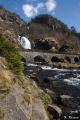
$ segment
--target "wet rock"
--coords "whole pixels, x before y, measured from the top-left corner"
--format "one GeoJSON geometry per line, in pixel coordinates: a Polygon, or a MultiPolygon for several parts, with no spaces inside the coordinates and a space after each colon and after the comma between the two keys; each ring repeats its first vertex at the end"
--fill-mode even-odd
{"type": "Polygon", "coordinates": [[[33,79],[35,78],[35,75],[34,74],[30,74],[30,78],[33,79]]]}
{"type": "Polygon", "coordinates": [[[71,118],[77,120],[79,120],[80,118],[80,110],[76,110],[74,111],[70,111],[69,116],[68,114],[69,118],[71,118]]]}
{"type": "Polygon", "coordinates": [[[52,99],[52,100],[56,100],[56,93],[48,89],[43,90],[48,94],[49,94],[52,99]]]}
{"type": "Polygon", "coordinates": [[[59,118],[62,114],[62,110],[58,107],[54,105],[48,105],[48,108],[47,109],[49,112],[53,117],[54,118],[59,118]]]}
{"type": "Polygon", "coordinates": [[[79,110],[74,110],[76,111],[70,111],[69,115],[72,116],[79,116],[80,112],[79,110]]]}
{"type": "Polygon", "coordinates": [[[48,77],[43,80],[45,83],[51,83],[53,81],[53,77],[48,77]]]}
{"type": "Polygon", "coordinates": [[[68,95],[60,95],[57,100],[58,100],[58,103],[60,103],[64,105],[67,105],[72,104],[73,100],[74,100],[73,97],[72,97],[68,95]]]}

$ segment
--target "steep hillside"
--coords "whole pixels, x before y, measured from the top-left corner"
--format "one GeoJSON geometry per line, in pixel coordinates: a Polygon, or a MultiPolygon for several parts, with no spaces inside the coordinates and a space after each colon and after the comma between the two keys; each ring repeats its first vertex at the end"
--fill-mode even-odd
{"type": "MultiPolygon", "coordinates": [[[[75,50],[79,50],[80,38],[80,33],[77,33],[74,29],[74,28],[73,26],[70,30],[67,26],[68,25],[66,25],[56,18],[52,17],[51,15],[45,14],[43,15],[41,15],[37,16],[30,21],[28,25],[29,25],[29,37],[31,41],[34,41],[33,44],[35,47],[33,48],[39,48],[36,46],[38,42],[39,47],[41,44],[39,46],[39,44],[41,40],[42,39],[46,39],[46,37],[51,37],[56,40],[57,40],[60,46],[60,47],[64,46],[65,42],[66,42],[68,47],[64,48],[68,50],[63,51],[66,52],[71,52],[71,50],[67,51],[69,50],[67,49],[71,47],[69,46],[73,46],[72,50],[73,48],[72,52],[78,52],[75,50]],[[76,45],[78,49],[75,48],[75,44],[76,45]]],[[[46,48],[41,47],[44,49],[48,50],[46,44],[45,45],[46,48]]],[[[51,41],[49,38],[49,42],[51,41]]],[[[55,47],[57,46],[52,46],[55,47]]],[[[61,48],[60,50],[62,50],[61,48]]]]}
{"type": "Polygon", "coordinates": [[[16,40],[18,36],[18,34],[26,34],[27,30],[27,24],[24,20],[20,18],[20,16],[15,13],[12,13],[4,8],[3,6],[0,6],[0,32],[4,34],[4,35],[7,39],[12,41],[16,43],[16,40]]]}
{"type": "Polygon", "coordinates": [[[33,21],[33,23],[37,23],[43,25],[41,26],[46,26],[52,29],[53,30],[58,30],[59,31],[60,30],[65,33],[66,32],[70,32],[70,31],[66,24],[62,23],[61,21],[56,18],[53,17],[53,16],[46,14],[41,15],[37,16],[30,21],[32,22],[29,22],[29,26],[33,21]]]}
{"type": "Polygon", "coordinates": [[[20,47],[18,43],[17,42],[18,33],[19,34],[25,35],[30,41],[32,45],[32,48],[45,50],[57,51],[59,50],[63,52],[79,52],[80,50],[79,46],[80,42],[80,33],[77,33],[74,28],[73,26],[71,29],[71,30],[62,22],[56,18],[55,18],[52,16],[47,14],[39,15],[34,18],[27,24],[24,20],[20,18],[20,16],[15,13],[12,13],[4,8],[3,6],[0,6],[0,33],[2,33],[6,38],[14,43],[15,43],[16,47],[20,47]],[[53,44],[54,38],[58,44],[59,45],[55,46],[57,44],[53,44]],[[65,50],[61,49],[65,46],[65,42],[66,42],[68,47],[65,47],[65,50]],[[45,40],[48,36],[49,38],[49,40],[47,41],[45,40]],[[40,40],[42,40],[44,39],[45,42],[44,43],[40,40]],[[39,47],[37,46],[41,46],[42,47],[37,48],[39,47]],[[72,47],[71,49],[70,47],[71,45],[72,47]],[[50,38],[51,36],[51,40],[50,38]],[[77,46],[77,50],[76,48],[77,46]],[[39,44],[40,42],[40,45],[39,44]],[[69,48],[69,51],[68,49],[69,48]]]}

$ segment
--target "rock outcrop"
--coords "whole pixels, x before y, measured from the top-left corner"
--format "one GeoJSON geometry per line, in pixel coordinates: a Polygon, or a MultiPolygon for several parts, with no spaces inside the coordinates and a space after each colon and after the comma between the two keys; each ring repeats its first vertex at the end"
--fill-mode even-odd
{"type": "Polygon", "coordinates": [[[16,40],[18,36],[18,34],[23,34],[24,35],[25,33],[25,36],[28,30],[27,25],[27,24],[24,20],[20,18],[20,16],[15,13],[13,13],[9,11],[2,6],[0,6],[0,33],[1,33],[9,40],[17,44],[17,41],[16,40]]]}
{"type": "Polygon", "coordinates": [[[35,43],[35,45],[34,49],[45,50],[54,51],[58,51],[58,50],[60,46],[58,40],[52,37],[45,37],[47,38],[43,38],[39,40],[35,43]]]}
{"type": "Polygon", "coordinates": [[[25,92],[24,89],[17,84],[14,84],[13,86],[14,90],[7,95],[3,100],[4,101],[0,102],[0,105],[3,106],[4,110],[5,108],[5,112],[4,119],[7,120],[49,120],[49,118],[47,114],[43,104],[40,98],[38,97],[37,96],[37,92],[35,91],[36,92],[32,95],[28,93],[23,93],[25,92]]]}

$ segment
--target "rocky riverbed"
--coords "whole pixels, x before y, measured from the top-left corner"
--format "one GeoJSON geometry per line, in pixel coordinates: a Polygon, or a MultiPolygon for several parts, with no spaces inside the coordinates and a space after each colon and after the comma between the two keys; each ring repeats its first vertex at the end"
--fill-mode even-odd
{"type": "MultiPolygon", "coordinates": [[[[64,69],[58,70],[56,67],[54,71],[47,68],[51,68],[49,66],[44,69],[43,69],[39,66],[33,65],[28,65],[28,67],[25,67],[24,73],[25,75],[29,75],[31,79],[32,78],[35,82],[36,81],[37,84],[42,90],[50,95],[53,101],[52,104],[55,105],[61,109],[62,113],[60,117],[61,120],[68,119],[66,120],[71,119],[79,119],[80,117],[80,92],[79,83],[80,85],[79,80],[80,80],[79,75],[80,74],[79,69],[75,70],[77,69],[66,69],[66,70],[64,69]],[[71,78],[73,78],[73,83],[71,79],[71,78]],[[68,83],[69,78],[70,80],[68,83]],[[75,78],[75,83],[74,81],[75,78]],[[78,81],[76,80],[78,79],[78,81]],[[78,78],[77,77],[78,75],[78,78]]],[[[59,116],[60,113],[59,112],[61,111],[57,111],[59,116]]],[[[51,120],[53,120],[53,117],[51,117],[51,120]]],[[[57,118],[56,118],[54,119],[59,119],[57,118]]],[[[44,66],[42,67],[44,68],[44,66]]]]}

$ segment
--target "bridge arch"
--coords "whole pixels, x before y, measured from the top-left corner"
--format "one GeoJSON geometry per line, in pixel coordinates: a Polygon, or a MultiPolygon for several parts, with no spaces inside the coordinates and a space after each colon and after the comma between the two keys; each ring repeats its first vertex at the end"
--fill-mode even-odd
{"type": "Polygon", "coordinates": [[[66,55],[65,60],[67,60],[67,62],[71,63],[71,59],[67,56],[66,55]]]}
{"type": "Polygon", "coordinates": [[[79,62],[79,58],[77,57],[75,57],[74,60],[75,62],[79,62]]]}
{"type": "Polygon", "coordinates": [[[57,58],[59,57],[53,56],[51,59],[52,62],[59,62],[61,61],[57,58]]]}
{"type": "Polygon", "coordinates": [[[35,62],[45,62],[45,59],[41,56],[37,55],[39,56],[35,56],[34,59],[35,62]]]}

